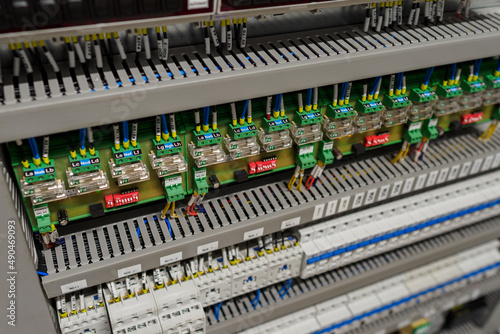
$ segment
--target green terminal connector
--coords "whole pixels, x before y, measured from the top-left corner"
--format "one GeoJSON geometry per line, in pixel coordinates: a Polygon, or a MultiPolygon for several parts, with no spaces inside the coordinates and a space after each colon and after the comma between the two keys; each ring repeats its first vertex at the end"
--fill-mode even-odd
{"type": "Polygon", "coordinates": [[[194,175],[194,179],[195,183],[194,184],[194,188],[199,194],[203,194],[207,193],[209,188],[208,184],[206,180],[206,168],[198,168],[194,167],[193,169],[194,175]]]}
{"type": "Polygon", "coordinates": [[[486,75],[485,80],[486,85],[487,87],[492,89],[496,89],[500,88],[500,77],[494,77],[496,76],[489,74],[491,75],[486,75]]]}
{"type": "Polygon", "coordinates": [[[319,143],[318,160],[323,162],[325,165],[333,163],[334,159],[333,152],[332,153],[333,145],[333,141],[323,140],[319,143]]]}
{"type": "Polygon", "coordinates": [[[36,206],[33,208],[36,220],[37,220],[37,224],[38,230],[41,233],[47,233],[52,231],[52,225],[50,217],[50,213],[49,209],[47,205],[43,205],[41,206],[36,206]]]}
{"type": "Polygon", "coordinates": [[[313,124],[320,123],[322,119],[322,115],[319,111],[303,112],[295,111],[296,116],[294,117],[295,123],[299,124],[301,126],[313,124]]]}
{"type": "Polygon", "coordinates": [[[201,131],[199,132],[194,131],[195,138],[195,142],[197,146],[203,146],[221,143],[222,141],[222,137],[221,133],[217,130],[214,130],[210,127],[208,131],[199,130],[201,131]]]}
{"type": "Polygon", "coordinates": [[[425,90],[421,90],[420,88],[415,88],[411,90],[410,95],[410,100],[415,103],[424,103],[434,101],[437,97],[437,96],[433,89],[429,88],[425,90]]]}
{"type": "Polygon", "coordinates": [[[29,168],[23,168],[23,172],[24,180],[28,183],[51,180],[56,178],[56,171],[54,161],[53,159],[49,159],[49,164],[45,164],[42,160],[40,166],[35,166],[32,162],[29,168]]]}
{"type": "Polygon", "coordinates": [[[183,188],[182,180],[182,176],[180,175],[175,175],[177,176],[167,177],[163,179],[163,184],[167,200],[170,202],[181,200],[185,197],[186,193],[183,188]]]}
{"type": "Polygon", "coordinates": [[[384,107],[382,103],[379,99],[374,99],[370,101],[363,101],[359,99],[356,104],[356,109],[359,113],[368,114],[383,111],[384,107]]]}
{"type": "Polygon", "coordinates": [[[441,98],[446,98],[446,99],[455,97],[460,96],[464,93],[463,92],[462,88],[458,85],[444,86],[441,84],[437,87],[436,91],[437,95],[441,98]]]}
{"type": "Polygon", "coordinates": [[[346,105],[333,107],[332,105],[329,105],[326,112],[326,115],[334,119],[338,119],[351,117],[355,116],[356,112],[354,108],[350,103],[346,105]]]}
{"type": "Polygon", "coordinates": [[[288,129],[291,125],[291,123],[287,116],[279,117],[273,117],[272,115],[268,121],[265,117],[263,120],[262,126],[267,132],[271,132],[276,131],[288,129]]]}
{"type": "Polygon", "coordinates": [[[113,157],[116,164],[118,165],[142,160],[143,158],[142,151],[140,146],[138,142],[135,147],[130,147],[126,150],[122,145],[119,150],[116,150],[113,146],[112,149],[113,157]]]}
{"type": "Polygon", "coordinates": [[[314,145],[304,145],[299,147],[299,151],[297,155],[295,160],[296,164],[300,166],[301,169],[306,169],[314,167],[316,165],[317,161],[314,157],[314,145]]]}
{"type": "Polygon", "coordinates": [[[475,93],[483,91],[486,89],[486,85],[482,80],[478,79],[479,80],[473,81],[463,80],[461,86],[464,92],[471,93],[475,93]]]}
{"type": "Polygon", "coordinates": [[[232,131],[229,131],[229,136],[235,140],[244,138],[253,137],[257,135],[257,127],[252,123],[254,122],[248,123],[245,121],[243,125],[238,124],[236,125],[228,124],[232,131]]]}
{"type": "Polygon", "coordinates": [[[170,154],[181,152],[183,148],[182,146],[182,142],[179,140],[171,137],[167,140],[165,140],[161,139],[160,141],[156,141],[156,139],[153,139],[153,143],[154,147],[153,147],[155,155],[159,157],[170,154]]]}
{"type": "Polygon", "coordinates": [[[69,157],[70,164],[72,172],[76,174],[84,172],[89,172],[101,169],[102,167],[100,158],[97,150],[96,150],[94,156],[87,152],[86,156],[84,157],[77,153],[75,158],[69,157]]]}
{"type": "Polygon", "coordinates": [[[395,109],[407,107],[411,105],[411,101],[409,97],[407,95],[393,96],[386,94],[383,103],[387,108],[391,109],[395,109]]]}
{"type": "Polygon", "coordinates": [[[407,129],[403,132],[403,139],[409,143],[411,144],[415,144],[421,142],[423,138],[422,133],[420,130],[422,125],[422,122],[416,122],[409,124],[407,129]]]}
{"type": "Polygon", "coordinates": [[[438,118],[432,118],[428,119],[425,119],[423,123],[422,134],[426,137],[431,140],[436,139],[439,135],[437,128],[436,129],[438,122],[438,118]]]}

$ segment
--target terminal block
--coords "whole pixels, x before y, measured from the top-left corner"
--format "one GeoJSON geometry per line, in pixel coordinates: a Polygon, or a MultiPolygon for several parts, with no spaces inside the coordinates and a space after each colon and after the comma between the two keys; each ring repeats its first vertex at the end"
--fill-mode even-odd
{"type": "Polygon", "coordinates": [[[288,129],[282,130],[273,131],[268,133],[263,130],[264,129],[259,129],[258,134],[258,138],[261,144],[262,149],[266,152],[271,152],[284,149],[291,148],[292,146],[292,140],[290,136],[290,133],[288,129]]]}
{"type": "Polygon", "coordinates": [[[351,117],[347,118],[331,119],[325,115],[322,122],[324,135],[331,140],[353,134],[354,132],[353,118],[351,117]]]}
{"type": "Polygon", "coordinates": [[[23,179],[25,183],[32,183],[44,181],[52,180],[56,178],[56,171],[53,159],[50,159],[48,164],[46,164],[42,161],[39,167],[33,164],[29,164],[29,168],[23,167],[23,179]]]}
{"type": "Polygon", "coordinates": [[[437,95],[433,90],[429,88],[424,91],[418,88],[416,88],[411,91],[410,95],[410,99],[412,102],[412,104],[408,111],[408,121],[413,122],[429,118],[433,114],[433,109],[437,99],[437,95]]]}
{"type": "Polygon", "coordinates": [[[354,119],[354,123],[356,126],[356,132],[361,133],[372,130],[376,130],[380,128],[381,127],[381,123],[380,114],[378,113],[372,113],[368,114],[358,113],[354,119]]]}
{"type": "Polygon", "coordinates": [[[232,160],[240,159],[259,154],[260,152],[260,146],[258,145],[256,137],[253,136],[235,140],[228,136],[223,139],[225,144],[225,145],[231,159],[232,160]]]}
{"type": "Polygon", "coordinates": [[[120,147],[118,150],[113,147],[112,146],[113,159],[115,164],[118,165],[135,162],[142,161],[143,157],[142,151],[139,144],[137,142],[137,147],[126,149],[124,147],[120,147]]]}
{"type": "Polygon", "coordinates": [[[52,180],[29,183],[23,180],[20,181],[21,188],[23,195],[27,198],[31,198],[32,204],[41,204],[59,200],[63,199],[67,197],[67,195],[64,183],[59,179],[52,179],[52,180]]]}
{"type": "Polygon", "coordinates": [[[295,160],[296,164],[300,166],[301,169],[306,169],[314,167],[316,165],[317,161],[314,157],[314,145],[302,145],[304,146],[299,146],[297,155],[296,156],[295,160]]]}
{"type": "MultiPolygon", "coordinates": [[[[161,327],[164,330],[157,333],[205,333],[206,323],[206,317],[202,305],[198,302],[194,302],[178,308],[167,313],[162,314],[160,318],[161,327]]],[[[146,332],[150,334],[154,332],[146,332]]]]}
{"type": "Polygon", "coordinates": [[[231,131],[229,131],[229,136],[235,140],[251,137],[253,137],[257,135],[257,130],[256,126],[252,123],[248,123],[245,121],[243,125],[238,124],[236,125],[229,124],[231,131]]]}
{"type": "Polygon", "coordinates": [[[207,168],[193,168],[194,178],[194,189],[200,194],[206,194],[208,191],[209,187],[206,178],[207,178],[206,169],[207,168]]]}
{"type": "Polygon", "coordinates": [[[102,169],[101,161],[99,155],[99,154],[96,150],[94,155],[90,155],[85,157],[77,153],[75,158],[69,156],[70,165],[70,169],[73,174],[77,174],[86,172],[90,172],[97,171],[102,169]]]}
{"type": "Polygon", "coordinates": [[[484,91],[486,90],[486,84],[481,80],[471,81],[463,80],[461,86],[464,92],[461,98],[460,102],[462,110],[467,110],[477,108],[482,106],[483,100],[484,91]]]}
{"type": "Polygon", "coordinates": [[[184,191],[182,178],[181,174],[176,176],[163,178],[163,184],[167,200],[167,201],[172,202],[176,201],[181,200],[185,197],[186,192],[184,191]]]}
{"type": "Polygon", "coordinates": [[[415,144],[421,142],[423,138],[422,136],[422,132],[420,130],[422,126],[422,122],[415,122],[409,124],[407,129],[403,132],[403,139],[406,141],[411,144],[415,144]]]}
{"type": "Polygon", "coordinates": [[[357,114],[356,113],[355,109],[350,105],[352,104],[346,104],[348,105],[338,106],[335,107],[331,105],[328,106],[326,113],[327,116],[333,119],[339,119],[353,117],[357,114]]]}
{"type": "Polygon", "coordinates": [[[408,118],[408,113],[410,112],[411,102],[410,98],[406,95],[396,96],[392,96],[386,95],[384,99],[384,105],[386,106],[386,110],[381,113],[381,117],[383,125],[387,127],[402,124],[407,122],[408,118]]]}
{"type": "Polygon", "coordinates": [[[308,125],[297,125],[294,121],[291,126],[290,130],[292,137],[297,145],[302,145],[317,142],[323,139],[323,133],[321,130],[321,125],[317,123],[308,125]]]}
{"type": "Polygon", "coordinates": [[[488,89],[496,89],[500,88],[500,76],[491,75],[491,74],[485,76],[485,83],[488,89]]]}
{"type": "Polygon", "coordinates": [[[316,111],[314,112],[306,113],[308,112],[302,112],[296,111],[295,114],[296,114],[294,118],[295,119],[295,123],[299,124],[301,126],[320,123],[322,119],[322,115],[321,113],[316,111]]]}
{"type": "Polygon", "coordinates": [[[268,261],[267,279],[268,285],[283,281],[290,278],[298,276],[300,274],[300,270],[302,259],[302,250],[299,245],[290,240],[286,240],[279,248],[270,253],[264,253],[268,261]]]}
{"type": "Polygon", "coordinates": [[[333,141],[327,140],[322,140],[319,145],[318,158],[319,161],[322,161],[325,165],[333,163],[334,159],[333,152],[332,153],[333,147],[333,141]]]}
{"type": "Polygon", "coordinates": [[[458,85],[445,86],[441,84],[437,86],[436,93],[438,98],[434,106],[434,114],[437,116],[441,116],[449,114],[458,112],[460,109],[461,95],[462,97],[463,92],[462,88],[458,85]]]}
{"type": "Polygon", "coordinates": [[[356,109],[359,113],[368,114],[377,112],[378,113],[382,112],[385,108],[385,107],[382,102],[378,99],[374,99],[370,101],[366,101],[358,100],[356,104],[356,109]]]}
{"type": "Polygon", "coordinates": [[[34,211],[35,218],[37,222],[38,231],[41,233],[48,233],[52,231],[52,226],[49,209],[47,205],[41,205],[43,206],[38,206],[34,207],[33,211],[34,211]]]}
{"type": "Polygon", "coordinates": [[[109,167],[111,172],[111,176],[116,179],[119,186],[141,182],[149,180],[150,176],[148,167],[144,164],[142,160],[131,163],[120,164],[116,164],[115,160],[111,159],[109,162],[109,167]]]}
{"type": "Polygon", "coordinates": [[[167,140],[160,139],[160,141],[156,141],[156,139],[153,139],[153,151],[155,156],[160,157],[165,156],[163,155],[168,155],[181,152],[183,148],[182,142],[179,140],[171,137],[167,140]]]}
{"type": "Polygon", "coordinates": [[[256,255],[245,258],[243,254],[240,253],[239,258],[244,260],[235,262],[235,263],[228,266],[232,274],[232,297],[240,295],[259,289],[268,285],[267,279],[268,275],[268,261],[266,257],[256,255]]]}
{"type": "Polygon", "coordinates": [[[267,118],[263,118],[263,121],[262,126],[266,132],[270,132],[269,133],[277,131],[285,130],[289,128],[291,124],[290,120],[286,116],[278,117],[274,118],[276,117],[271,116],[269,120],[267,118]]]}
{"type": "Polygon", "coordinates": [[[195,139],[196,146],[201,146],[199,147],[210,145],[218,144],[222,142],[222,137],[221,133],[217,130],[214,130],[210,128],[209,127],[208,131],[199,130],[201,131],[199,132],[194,131],[195,139]]]}
{"type": "Polygon", "coordinates": [[[436,139],[439,135],[439,133],[437,129],[438,119],[439,118],[430,118],[423,121],[422,134],[426,137],[431,140],[436,139]]]}
{"type": "Polygon", "coordinates": [[[76,194],[80,195],[102,190],[109,188],[109,183],[107,175],[102,169],[90,172],[86,172],[75,174],[70,167],[66,172],[69,187],[76,190],[76,194]]]}
{"type": "Polygon", "coordinates": [[[150,163],[152,167],[160,178],[165,177],[171,175],[178,174],[187,171],[188,165],[186,160],[183,154],[178,153],[168,154],[161,156],[157,156],[154,151],[150,151],[148,155],[150,163]]]}
{"type": "Polygon", "coordinates": [[[500,103],[500,77],[496,77],[493,75],[487,75],[485,79],[485,81],[487,88],[484,92],[483,95],[483,105],[491,105],[500,103]]]}
{"type": "Polygon", "coordinates": [[[189,143],[188,148],[193,159],[197,167],[202,167],[217,164],[223,163],[227,161],[227,156],[225,152],[224,152],[220,143],[218,144],[209,145],[198,147],[193,143],[189,143]]]}

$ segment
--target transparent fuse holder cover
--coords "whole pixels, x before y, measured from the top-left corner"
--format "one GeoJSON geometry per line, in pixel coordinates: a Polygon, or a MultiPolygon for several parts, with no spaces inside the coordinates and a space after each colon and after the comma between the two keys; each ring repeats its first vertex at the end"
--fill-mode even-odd
{"type": "Polygon", "coordinates": [[[97,191],[107,189],[109,188],[109,183],[106,172],[100,170],[92,172],[74,174],[71,170],[67,170],[66,172],[68,183],[70,188],[74,188],[76,191],[76,195],[79,195],[97,191]]]}
{"type": "Polygon", "coordinates": [[[30,197],[33,204],[41,204],[66,198],[67,196],[65,186],[63,181],[59,179],[54,179],[52,180],[34,183],[27,183],[23,180],[20,181],[21,187],[22,192],[25,197],[30,197]]]}
{"type": "Polygon", "coordinates": [[[371,113],[373,114],[358,114],[355,118],[354,122],[356,126],[356,132],[359,133],[365,132],[367,131],[379,129],[381,126],[381,121],[380,114],[376,113],[371,113]]]}
{"type": "Polygon", "coordinates": [[[410,106],[408,107],[397,109],[387,109],[381,117],[383,125],[387,127],[393,126],[405,123],[408,121],[408,113],[410,109],[410,106]]]}
{"type": "Polygon", "coordinates": [[[266,152],[271,152],[283,149],[291,148],[293,143],[288,129],[275,131],[268,133],[261,129],[258,132],[258,137],[261,144],[262,149],[266,152]]]}
{"type": "Polygon", "coordinates": [[[341,137],[350,135],[354,133],[354,127],[352,118],[345,118],[337,119],[333,120],[329,118],[323,118],[322,122],[324,134],[331,140],[341,137]]]}
{"type": "Polygon", "coordinates": [[[491,105],[498,104],[500,103],[500,89],[498,88],[496,89],[486,89],[483,93],[483,106],[487,106],[491,105]]]}
{"type": "Polygon", "coordinates": [[[222,163],[227,161],[227,156],[222,147],[221,143],[215,144],[198,147],[193,143],[189,143],[188,146],[191,155],[197,167],[203,167],[212,165],[222,163]]]}
{"type": "Polygon", "coordinates": [[[322,140],[323,136],[323,132],[321,131],[321,127],[319,123],[301,126],[294,123],[290,126],[290,130],[293,139],[297,145],[302,145],[316,142],[322,140]]]}
{"type": "Polygon", "coordinates": [[[257,142],[256,137],[250,137],[242,139],[237,140],[233,140],[233,139],[229,137],[225,137],[224,140],[225,146],[229,153],[230,158],[233,160],[239,159],[259,154],[260,152],[260,148],[257,142]]]}
{"type": "Polygon", "coordinates": [[[109,167],[111,172],[111,176],[117,180],[119,186],[140,182],[144,181],[149,180],[150,176],[148,168],[143,161],[139,161],[131,163],[118,165],[115,164],[114,161],[110,160],[109,167]]]}
{"type": "Polygon", "coordinates": [[[154,152],[150,152],[148,155],[150,163],[152,167],[160,178],[180,173],[187,171],[188,166],[186,161],[183,155],[179,153],[172,154],[166,155],[159,157],[154,154],[154,152]]]}
{"type": "Polygon", "coordinates": [[[462,96],[455,96],[457,97],[449,98],[439,98],[437,99],[433,109],[434,109],[434,115],[439,116],[447,115],[449,114],[458,112],[460,109],[460,104],[459,104],[462,98],[462,96]]]}
{"type": "Polygon", "coordinates": [[[425,119],[430,118],[433,112],[435,104],[436,104],[436,100],[427,102],[419,103],[414,103],[409,107],[408,114],[408,120],[411,122],[417,121],[425,119]]]}
{"type": "Polygon", "coordinates": [[[482,92],[470,93],[464,93],[461,97],[460,102],[461,108],[462,110],[466,110],[478,108],[482,106],[483,102],[483,97],[484,91],[480,91],[482,92]]]}

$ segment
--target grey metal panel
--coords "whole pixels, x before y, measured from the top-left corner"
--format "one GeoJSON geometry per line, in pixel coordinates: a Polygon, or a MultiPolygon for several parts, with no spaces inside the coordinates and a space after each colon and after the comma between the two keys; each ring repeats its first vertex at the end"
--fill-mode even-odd
{"type": "Polygon", "coordinates": [[[87,255],[85,251],[85,245],[81,234],[76,234],[75,237],[78,247],[80,251],[80,260],[82,265],[87,264],[90,262],[87,255]]]}
{"type": "Polygon", "coordinates": [[[197,216],[200,222],[204,229],[204,231],[207,231],[211,229],[210,226],[207,221],[204,214],[200,212],[199,212],[197,216]]]}
{"type": "Polygon", "coordinates": [[[142,248],[140,241],[136,232],[136,229],[132,221],[127,221],[123,223],[123,224],[128,226],[133,244],[136,251],[142,248]]]}
{"type": "Polygon", "coordinates": [[[251,192],[256,196],[258,200],[262,205],[267,213],[270,213],[274,211],[269,205],[267,201],[262,194],[259,188],[254,191],[251,192]]]}
{"type": "Polygon", "coordinates": [[[219,204],[218,204],[217,200],[212,200],[213,206],[219,218],[219,220],[223,227],[224,226],[228,225],[231,223],[227,221],[226,217],[222,211],[219,204]]]}
{"type": "Polygon", "coordinates": [[[124,249],[125,254],[133,252],[132,251],[131,246],[128,240],[125,229],[122,223],[121,223],[116,224],[116,225],[118,229],[122,245],[124,249]]]}
{"type": "MultiPolygon", "coordinates": [[[[152,245],[147,229],[143,220],[144,219],[137,219],[138,225],[142,239],[144,242],[144,246],[147,247],[151,247],[152,245]]],[[[101,244],[102,246],[102,243],[101,244]]]]}
{"type": "Polygon", "coordinates": [[[112,247],[113,253],[113,255],[117,255],[122,253],[121,252],[115,233],[115,232],[112,226],[108,226],[104,228],[107,230],[110,241],[112,247]]]}
{"type": "Polygon", "coordinates": [[[173,235],[176,238],[174,239],[178,239],[182,238],[182,234],[183,234],[179,228],[178,224],[177,223],[177,219],[173,218],[172,219],[169,215],[165,218],[168,219],[173,235]]]}
{"type": "Polygon", "coordinates": [[[110,258],[110,256],[108,248],[102,227],[96,229],[99,242],[102,255],[102,258],[105,260],[110,258]]]}
{"type": "Polygon", "coordinates": [[[257,216],[260,216],[264,214],[264,213],[255,197],[254,197],[252,192],[250,191],[245,191],[244,193],[247,195],[250,201],[253,205],[253,206],[257,212],[257,216]]]}
{"type": "Polygon", "coordinates": [[[214,228],[217,228],[221,226],[217,223],[217,220],[214,213],[213,212],[210,206],[211,205],[204,205],[202,204],[204,209],[206,212],[208,216],[209,220],[213,222],[212,224],[214,228]]]}
{"type": "Polygon", "coordinates": [[[58,265],[58,268],[59,272],[67,270],[67,267],[64,258],[62,247],[56,247],[54,250],[55,252],[58,265]]]}
{"type": "Polygon", "coordinates": [[[161,244],[162,242],[160,235],[157,228],[154,220],[152,216],[145,217],[147,220],[149,227],[150,230],[153,237],[153,243],[156,244],[161,244]]]}
{"type": "Polygon", "coordinates": [[[246,213],[250,219],[254,218],[256,217],[255,213],[250,206],[243,193],[241,192],[239,193],[237,193],[237,195],[246,213]]]}
{"type": "MultiPolygon", "coordinates": [[[[222,201],[223,207],[223,211],[224,209],[227,213],[229,217],[230,221],[230,223],[234,223],[238,222],[238,220],[235,215],[233,211],[231,206],[226,198],[220,198],[221,203],[222,201]]],[[[237,205],[237,203],[232,203],[233,206],[237,205]]]]}

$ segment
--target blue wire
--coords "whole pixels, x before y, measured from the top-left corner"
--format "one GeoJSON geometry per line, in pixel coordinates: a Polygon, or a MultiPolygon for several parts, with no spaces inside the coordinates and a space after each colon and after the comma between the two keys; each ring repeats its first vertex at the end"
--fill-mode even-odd
{"type": "Polygon", "coordinates": [[[141,233],[140,232],[140,228],[138,225],[136,232],[138,237],[140,237],[141,233]]]}
{"type": "Polygon", "coordinates": [[[37,271],[37,274],[41,276],[48,276],[48,273],[43,272],[39,271],[37,271]]]}
{"type": "Polygon", "coordinates": [[[218,320],[219,322],[220,311],[222,304],[222,302],[220,302],[220,303],[214,306],[214,316],[217,322],[218,320]]]}
{"type": "Polygon", "coordinates": [[[478,76],[479,74],[480,68],[482,63],[482,59],[478,59],[477,61],[476,59],[476,63],[477,65],[475,67],[475,76],[478,76]]]}
{"type": "Polygon", "coordinates": [[[251,301],[251,305],[252,305],[255,310],[260,301],[260,297],[261,293],[260,290],[261,289],[257,290],[255,298],[251,301]]]}
{"type": "Polygon", "coordinates": [[[340,99],[342,102],[345,98],[345,96],[347,89],[348,84],[346,81],[344,84],[343,82],[341,89],[340,99]]]}
{"type": "Polygon", "coordinates": [[[307,94],[307,98],[306,105],[310,106],[311,105],[312,97],[312,93],[313,89],[311,87],[309,90],[308,88],[307,94]]]}
{"type": "Polygon", "coordinates": [[[426,85],[428,85],[429,82],[433,72],[434,68],[435,67],[431,67],[427,69],[426,74],[424,78],[423,84],[426,85]]]}
{"type": "Polygon", "coordinates": [[[497,71],[499,71],[500,73],[500,56],[497,63],[497,71]]]}
{"type": "Polygon", "coordinates": [[[209,107],[204,107],[204,125],[207,126],[208,126],[209,118],[209,107]]]}
{"type": "Polygon", "coordinates": [[[249,100],[246,100],[244,106],[242,113],[241,119],[245,119],[246,112],[249,104],[249,100]]]}
{"type": "Polygon", "coordinates": [[[277,99],[275,109],[275,111],[279,111],[281,106],[282,94],[277,94],[277,99]]]}
{"type": "Polygon", "coordinates": [[[128,128],[128,123],[127,121],[123,121],[122,125],[123,129],[123,142],[127,142],[128,140],[129,135],[128,130],[129,126],[128,128]]]}
{"type": "Polygon", "coordinates": [[[380,76],[378,77],[376,77],[373,85],[370,92],[370,95],[374,95],[377,87],[378,87],[380,81],[382,77],[380,76]]]}
{"type": "Polygon", "coordinates": [[[168,219],[166,218],[165,217],[165,221],[167,225],[169,233],[171,238],[173,238],[173,235],[171,225],[168,219]]]}
{"type": "Polygon", "coordinates": [[[35,138],[29,138],[28,141],[30,145],[32,152],[33,155],[35,159],[39,159],[39,153],[37,145],[35,138]]]}
{"type": "Polygon", "coordinates": [[[452,64],[451,67],[450,80],[454,80],[455,78],[457,66],[456,62],[455,64],[452,64]]]}
{"type": "Polygon", "coordinates": [[[166,117],[163,113],[161,116],[162,128],[163,128],[162,132],[165,134],[168,134],[168,129],[167,124],[166,117]]]}
{"type": "Polygon", "coordinates": [[[86,132],[86,128],[82,128],[81,130],[80,128],[80,144],[82,151],[85,147],[85,142],[86,132]]]}
{"type": "Polygon", "coordinates": [[[288,280],[288,284],[286,289],[282,295],[281,296],[282,300],[283,298],[283,297],[287,295],[291,287],[292,283],[292,279],[291,278],[288,280]]]}
{"type": "Polygon", "coordinates": [[[404,76],[404,72],[401,72],[400,75],[400,80],[398,88],[400,90],[402,90],[403,80],[404,76]]]}

